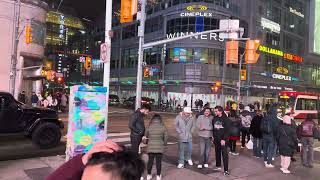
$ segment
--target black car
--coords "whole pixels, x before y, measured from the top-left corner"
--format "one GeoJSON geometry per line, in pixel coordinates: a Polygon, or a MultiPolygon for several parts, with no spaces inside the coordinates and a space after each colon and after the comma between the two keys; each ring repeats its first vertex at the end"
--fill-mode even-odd
{"type": "Polygon", "coordinates": [[[109,105],[119,105],[120,103],[119,97],[117,95],[111,94],[109,96],[109,105]]]}
{"type": "Polygon", "coordinates": [[[23,134],[27,137],[32,139],[32,142],[41,148],[51,148],[56,146],[60,142],[61,136],[61,129],[63,129],[63,123],[59,120],[57,112],[55,110],[44,108],[39,108],[29,107],[22,103],[14,99],[14,98],[10,93],[4,92],[0,92],[0,136],[7,136],[19,134],[23,134]]]}
{"type": "MultiPolygon", "coordinates": [[[[131,97],[127,99],[123,102],[124,106],[129,107],[134,107],[135,105],[135,101],[136,97],[134,96],[135,97],[131,97]]],[[[155,101],[156,100],[146,97],[142,97],[141,100],[141,105],[147,104],[149,105],[153,105],[155,101]]]]}

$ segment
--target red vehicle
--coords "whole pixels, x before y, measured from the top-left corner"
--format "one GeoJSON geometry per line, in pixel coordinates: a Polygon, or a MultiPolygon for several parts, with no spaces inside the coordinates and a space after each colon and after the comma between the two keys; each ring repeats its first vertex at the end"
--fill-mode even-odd
{"type": "Polygon", "coordinates": [[[317,117],[318,113],[319,105],[319,98],[320,94],[303,92],[289,91],[284,91],[279,93],[279,99],[280,109],[284,109],[285,113],[287,113],[292,112],[295,119],[305,119],[307,115],[308,114],[312,114],[316,115],[313,117],[317,117]]]}

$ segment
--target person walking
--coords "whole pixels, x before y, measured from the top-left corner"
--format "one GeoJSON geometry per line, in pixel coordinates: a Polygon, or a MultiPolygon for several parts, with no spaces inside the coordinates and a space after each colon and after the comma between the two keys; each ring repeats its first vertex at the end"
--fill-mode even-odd
{"type": "Polygon", "coordinates": [[[32,93],[31,99],[32,107],[36,107],[38,104],[39,99],[37,95],[36,96],[35,92],[32,92],[32,93]]]}
{"type": "Polygon", "coordinates": [[[239,154],[236,150],[236,144],[240,139],[240,135],[241,121],[235,110],[231,109],[229,118],[231,122],[230,131],[229,143],[230,149],[230,153],[233,155],[239,155],[239,154]]]}
{"type": "Polygon", "coordinates": [[[273,154],[274,156],[275,140],[276,136],[278,127],[279,126],[277,116],[277,108],[273,107],[272,107],[266,116],[262,119],[261,125],[260,129],[261,128],[263,142],[264,162],[266,167],[269,168],[273,168],[272,162],[273,154]]]}
{"type": "Polygon", "coordinates": [[[214,117],[212,122],[213,126],[213,139],[215,147],[216,161],[216,166],[215,170],[220,170],[221,168],[221,156],[223,157],[224,173],[225,177],[226,176],[230,175],[228,168],[228,163],[229,159],[227,149],[227,145],[229,137],[230,121],[227,116],[224,112],[223,108],[220,106],[216,106],[214,109],[215,117],[214,117]]]}
{"type": "Polygon", "coordinates": [[[200,115],[197,119],[196,124],[196,126],[198,130],[199,141],[200,147],[200,158],[198,168],[200,169],[204,167],[207,168],[209,167],[208,163],[211,150],[212,137],[213,133],[212,132],[213,128],[212,124],[213,116],[211,115],[212,113],[210,108],[205,108],[204,111],[204,115],[200,115]]]}
{"type": "Polygon", "coordinates": [[[164,124],[163,123],[161,116],[157,114],[155,114],[151,120],[149,125],[146,131],[145,135],[148,140],[147,147],[148,158],[147,169],[147,180],[151,180],[152,179],[152,175],[151,173],[154,160],[155,159],[156,159],[156,163],[157,175],[156,180],[161,180],[161,163],[164,150],[164,147],[167,143],[168,137],[168,133],[166,128],[164,124]]]}
{"type": "Polygon", "coordinates": [[[178,166],[177,166],[179,169],[184,167],[185,158],[186,160],[187,160],[189,165],[192,166],[193,164],[191,157],[192,153],[192,133],[195,126],[194,119],[192,112],[190,107],[185,107],[181,113],[176,117],[174,127],[175,125],[175,129],[178,134],[178,145],[179,157],[178,166]],[[187,151],[186,158],[185,156],[185,147],[187,147],[187,151]]]}
{"type": "Polygon", "coordinates": [[[148,115],[151,110],[151,107],[148,105],[142,105],[142,107],[141,108],[136,110],[130,117],[129,122],[129,129],[131,130],[130,137],[131,145],[131,149],[134,153],[139,154],[139,146],[145,133],[145,129],[144,118],[145,115],[148,115]]]}
{"type": "Polygon", "coordinates": [[[257,157],[255,158],[259,158],[263,155],[261,154],[262,148],[262,137],[261,126],[261,122],[263,118],[263,114],[261,110],[258,110],[255,117],[253,119],[251,123],[249,131],[250,133],[253,137],[253,156],[257,157]]]}
{"type": "Polygon", "coordinates": [[[241,148],[244,148],[247,142],[250,141],[250,133],[249,131],[252,119],[251,112],[250,112],[251,110],[249,106],[246,106],[243,111],[242,111],[240,115],[241,123],[242,127],[241,128],[241,139],[242,137],[241,144],[241,148]],[[247,136],[247,140],[246,142],[246,138],[247,136]]]}
{"type": "Polygon", "coordinates": [[[61,97],[61,111],[64,112],[66,111],[67,103],[67,98],[65,93],[63,93],[61,97]]]}
{"type": "Polygon", "coordinates": [[[279,151],[281,158],[281,167],[280,169],[283,173],[288,174],[291,172],[288,169],[290,165],[291,159],[292,155],[293,157],[294,152],[297,148],[298,144],[297,135],[295,127],[291,124],[291,117],[287,115],[283,117],[283,123],[279,126],[277,136],[277,142],[279,146],[279,151]]]}
{"type": "Polygon", "coordinates": [[[302,149],[301,156],[303,166],[311,168],[313,167],[314,152],[313,148],[315,131],[317,131],[317,126],[315,122],[313,120],[314,116],[312,114],[308,114],[306,119],[302,122],[298,128],[298,136],[301,141],[302,145],[302,149]]]}

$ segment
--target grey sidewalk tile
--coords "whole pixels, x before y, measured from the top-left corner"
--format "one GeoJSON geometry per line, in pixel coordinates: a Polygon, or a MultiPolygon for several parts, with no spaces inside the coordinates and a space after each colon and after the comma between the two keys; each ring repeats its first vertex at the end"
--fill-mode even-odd
{"type": "Polygon", "coordinates": [[[23,170],[19,170],[17,171],[5,174],[0,173],[0,179],[3,180],[33,180],[27,176],[24,172],[23,170]]]}
{"type": "Polygon", "coordinates": [[[65,163],[65,156],[51,156],[47,157],[41,157],[40,160],[45,164],[46,164],[54,169],[57,169],[60,165],[61,167],[61,164],[65,163]]]}
{"type": "Polygon", "coordinates": [[[27,176],[33,180],[44,180],[50,173],[54,171],[55,170],[50,167],[43,167],[45,168],[41,168],[29,169],[24,171],[27,176]]]}

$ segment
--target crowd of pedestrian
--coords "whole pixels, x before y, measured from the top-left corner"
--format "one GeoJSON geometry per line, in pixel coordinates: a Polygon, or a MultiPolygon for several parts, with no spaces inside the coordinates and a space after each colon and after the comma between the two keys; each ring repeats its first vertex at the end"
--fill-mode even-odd
{"type": "MultiPolygon", "coordinates": [[[[320,139],[320,134],[318,126],[313,120],[315,118],[312,114],[308,114],[307,118],[297,127],[294,121],[292,114],[289,113],[283,116],[282,111],[278,110],[276,106],[270,106],[268,112],[264,114],[262,111],[251,105],[245,106],[240,104],[238,109],[231,108],[227,114],[220,105],[214,108],[204,107],[198,116],[195,116],[190,107],[186,106],[176,117],[173,125],[177,134],[178,144],[178,151],[177,168],[184,168],[186,163],[190,166],[195,165],[192,158],[193,146],[193,139],[199,138],[199,156],[197,168],[209,168],[212,144],[215,150],[215,170],[221,170],[223,164],[223,174],[226,176],[230,175],[229,166],[229,154],[236,156],[243,151],[237,150],[237,142],[241,140],[241,148],[248,148],[255,158],[264,160],[260,162],[267,168],[274,168],[275,157],[280,156],[281,165],[280,170],[285,174],[291,173],[289,169],[294,155],[297,151],[301,151],[302,165],[309,168],[313,168],[313,147],[314,139],[320,139]],[[297,144],[301,143],[301,150],[297,144]],[[193,137],[196,131],[198,136],[193,137]]],[[[150,106],[144,104],[141,108],[134,112],[129,121],[131,145],[131,152],[130,156],[138,162],[141,162],[140,155],[140,143],[146,144],[148,157],[147,168],[147,180],[152,179],[152,167],[155,159],[156,163],[156,179],[161,180],[162,176],[161,168],[163,156],[168,139],[168,131],[162,120],[161,116],[156,114],[152,117],[149,125],[145,128],[144,118],[151,110],[150,106]]],[[[111,161],[108,167],[113,168],[121,166],[130,167],[125,164],[114,163],[118,158],[122,157],[121,153],[115,153],[114,158],[110,155],[104,153],[96,155],[98,148],[89,152],[82,156],[83,172],[82,177],[84,179],[89,178],[94,168],[98,171],[98,165],[107,163],[105,161],[111,161]],[[87,160],[83,160],[84,156],[87,160]]],[[[135,169],[139,174],[132,175],[138,179],[144,179],[143,176],[144,167],[143,163],[136,163],[135,169]]],[[[102,168],[99,172],[105,175],[109,172],[107,168],[102,168]]],[[[124,177],[123,172],[116,169],[119,176],[124,177]]],[[[109,149],[111,154],[116,151],[109,149]]],[[[131,179],[129,178],[118,178],[121,179],[131,179]]],[[[125,157],[129,158],[129,154],[125,157]]]]}
{"type": "Polygon", "coordinates": [[[25,91],[22,91],[18,96],[18,101],[22,102],[22,103],[31,105],[33,107],[39,107],[50,108],[55,110],[59,112],[65,112],[67,111],[68,97],[67,93],[58,91],[59,92],[51,93],[53,92],[43,93],[37,93],[33,92],[32,91],[31,96],[28,97],[25,91]]]}

